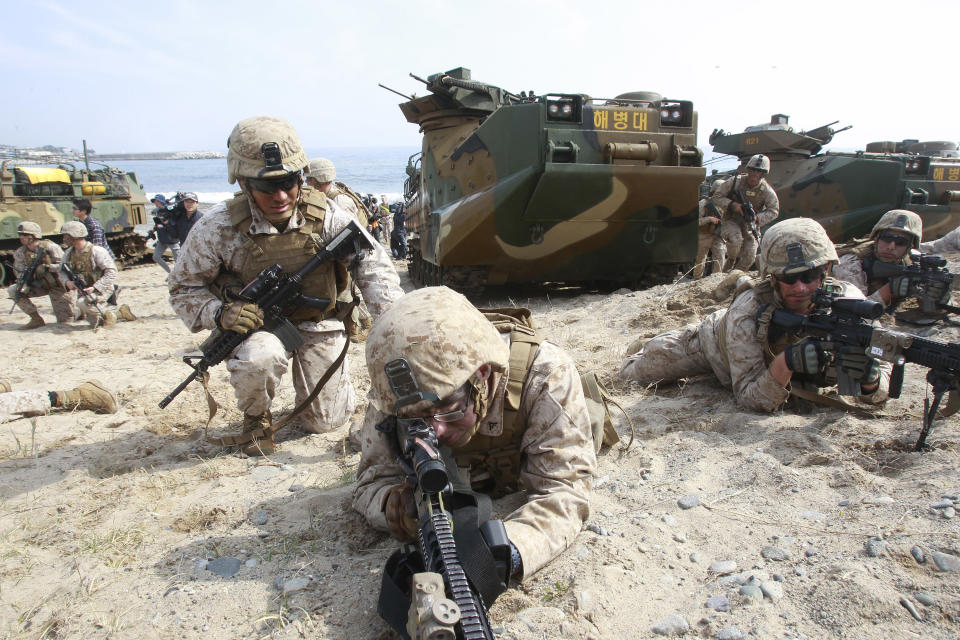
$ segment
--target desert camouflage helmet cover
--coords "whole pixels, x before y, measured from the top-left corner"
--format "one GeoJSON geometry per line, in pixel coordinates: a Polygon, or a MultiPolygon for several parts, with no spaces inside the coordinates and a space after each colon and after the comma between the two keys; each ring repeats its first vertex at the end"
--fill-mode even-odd
{"type": "Polygon", "coordinates": [[[780,222],[770,227],[762,237],[759,260],[762,276],[798,273],[839,260],[834,246],[823,227],[817,221],[807,218],[792,218],[780,222]]]}
{"type": "Polygon", "coordinates": [[[88,236],[88,231],[86,227],[82,222],[76,221],[70,221],[63,224],[61,228],[61,234],[67,234],[74,238],[84,238],[88,236]]]}
{"type": "Polygon", "coordinates": [[[40,226],[38,223],[31,221],[23,221],[18,226],[17,230],[19,234],[30,235],[38,239],[42,238],[42,231],[40,226]]]}
{"type": "Polygon", "coordinates": [[[749,159],[746,166],[749,169],[758,169],[767,174],[770,170],[770,161],[768,157],[762,154],[756,154],[749,159]]]}
{"type": "Polygon", "coordinates": [[[913,244],[914,248],[919,248],[922,236],[922,220],[918,214],[908,210],[895,209],[887,212],[883,215],[873,228],[869,238],[874,239],[879,235],[881,231],[888,230],[900,231],[909,234],[913,239],[913,244]]]}
{"type": "Polygon", "coordinates": [[[296,132],[290,123],[280,117],[260,116],[241,120],[234,128],[229,137],[227,158],[229,183],[233,185],[238,177],[268,178],[279,177],[304,169],[307,165],[307,158],[296,132]],[[263,146],[270,143],[277,143],[283,165],[269,170],[267,160],[264,156],[263,146]]]}
{"type": "Polygon", "coordinates": [[[322,183],[331,182],[336,179],[336,170],[334,164],[329,159],[323,158],[313,158],[309,163],[307,170],[306,175],[322,183]]]}
{"type": "MultiPolygon", "coordinates": [[[[384,366],[400,357],[407,361],[420,391],[439,399],[448,397],[461,387],[483,364],[490,364],[496,371],[504,371],[509,360],[509,348],[497,330],[465,297],[446,287],[426,287],[408,293],[395,302],[373,325],[366,342],[366,361],[372,385],[374,406],[383,413],[392,414],[397,410],[398,396],[392,389],[384,366]]],[[[431,399],[424,399],[403,408],[410,415],[421,415],[430,411],[433,406],[431,399]]]]}

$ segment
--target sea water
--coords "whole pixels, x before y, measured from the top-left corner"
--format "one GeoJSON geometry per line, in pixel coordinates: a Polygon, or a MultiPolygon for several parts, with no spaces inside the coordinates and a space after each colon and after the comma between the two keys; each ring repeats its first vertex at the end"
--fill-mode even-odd
{"type": "MultiPolygon", "coordinates": [[[[108,164],[123,170],[135,172],[149,199],[158,192],[169,197],[179,191],[196,193],[201,203],[215,203],[231,197],[238,187],[228,184],[226,158],[214,159],[154,160],[134,160],[112,161],[108,164]]],[[[308,158],[325,157],[334,162],[337,172],[337,180],[345,183],[360,195],[373,194],[378,200],[384,194],[391,203],[402,199],[405,171],[409,157],[419,152],[418,148],[398,147],[355,147],[343,148],[307,149],[308,158]]]]}

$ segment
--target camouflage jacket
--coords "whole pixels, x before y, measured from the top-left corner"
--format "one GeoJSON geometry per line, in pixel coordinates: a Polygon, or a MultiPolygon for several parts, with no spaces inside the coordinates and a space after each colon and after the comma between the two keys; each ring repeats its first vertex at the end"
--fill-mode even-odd
{"type": "MultiPolygon", "coordinates": [[[[98,294],[108,296],[113,293],[113,286],[117,276],[117,268],[113,259],[105,248],[88,242],[83,251],[85,253],[89,250],[89,262],[82,261],[82,253],[75,256],[76,250],[71,246],[64,254],[63,262],[71,265],[75,274],[83,276],[88,285],[93,287],[98,294]]],[[[59,275],[61,282],[65,285],[69,279],[62,271],[59,275]]]]}
{"type": "Polygon", "coordinates": [[[776,193],[763,178],[757,187],[752,188],[747,185],[745,174],[741,174],[733,179],[729,179],[720,184],[716,192],[712,197],[719,210],[725,214],[725,218],[730,216],[728,212],[731,203],[735,201],[731,194],[735,184],[743,194],[744,198],[752,204],[757,215],[757,227],[763,227],[779,217],[779,200],[776,193]]]}
{"type": "Polygon", "coordinates": [[[919,249],[922,253],[929,254],[939,254],[960,252],[960,226],[949,232],[941,238],[934,241],[921,243],[919,249]]]}
{"type": "MultiPolygon", "coordinates": [[[[596,459],[590,423],[578,372],[572,360],[559,347],[543,341],[531,367],[521,393],[521,404],[517,419],[526,423],[521,443],[523,454],[519,473],[521,486],[526,491],[526,502],[504,518],[508,536],[521,554],[524,578],[532,575],[571,544],[589,515],[589,494],[596,469],[596,459]]],[[[389,488],[403,482],[404,473],[396,461],[396,449],[385,435],[376,430],[375,425],[386,417],[370,406],[362,433],[363,450],[352,504],[376,528],[387,530],[382,504],[389,488]]],[[[496,436],[502,432],[504,396],[509,371],[500,376],[487,415],[478,427],[478,434],[496,436]]],[[[461,468],[459,472],[464,480],[469,480],[470,470],[461,468]]]]}
{"type": "MultiPolygon", "coordinates": [[[[738,404],[753,410],[769,412],[775,410],[789,398],[789,389],[780,385],[770,373],[765,344],[757,336],[757,322],[759,301],[754,290],[750,289],[738,295],[728,309],[721,309],[707,316],[699,326],[698,335],[703,352],[713,371],[723,385],[733,390],[738,404]]],[[[886,400],[890,369],[890,364],[881,363],[881,382],[878,390],[871,395],[861,397],[865,402],[878,403],[886,400]]],[[[839,282],[845,296],[863,298],[862,294],[849,283],[839,282]]]]}
{"type": "MultiPolygon", "coordinates": [[[[213,207],[198,221],[189,234],[168,280],[171,306],[192,332],[215,328],[215,315],[222,302],[209,287],[222,272],[238,274],[247,251],[243,234],[231,224],[226,202],[221,202],[213,207]]],[[[376,317],[403,294],[397,272],[382,246],[370,238],[373,249],[359,264],[353,275],[372,315],[376,317]]],[[[332,201],[327,199],[321,241],[327,243],[351,221],[352,217],[332,201]]],[[[255,206],[251,206],[250,235],[282,233],[262,216],[255,206]]],[[[298,211],[290,221],[285,232],[293,232],[304,224],[304,217],[298,211]]],[[[343,326],[342,321],[331,318],[318,323],[332,330],[343,326]]]]}

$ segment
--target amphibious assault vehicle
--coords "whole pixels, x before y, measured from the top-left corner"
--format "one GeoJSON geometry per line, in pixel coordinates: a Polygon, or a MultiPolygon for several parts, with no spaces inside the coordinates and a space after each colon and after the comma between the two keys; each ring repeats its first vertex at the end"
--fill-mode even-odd
{"type": "Polygon", "coordinates": [[[72,200],[86,197],[93,205],[92,215],[101,222],[110,245],[119,262],[129,264],[142,258],[146,252],[145,238],[134,231],[134,226],[148,221],[147,210],[148,201],[135,174],[104,165],[91,169],[89,161],[80,169],[70,161],[48,157],[35,160],[20,158],[0,159],[0,280],[8,283],[14,276],[11,268],[13,251],[19,246],[17,228],[21,221],[28,220],[38,223],[45,237],[60,239],[59,231],[63,223],[74,219],[72,213],[72,200]]]}
{"type": "Polygon", "coordinates": [[[423,135],[422,152],[410,158],[405,189],[411,275],[419,285],[444,284],[472,294],[485,285],[519,282],[631,282],[675,276],[679,267],[694,262],[697,246],[697,185],[703,180],[702,153],[697,147],[697,114],[691,101],[667,99],[651,91],[627,93],[606,100],[577,93],[515,94],[492,85],[473,81],[469,69],[458,68],[422,79],[430,93],[398,105],[409,122],[419,125],[423,135]]]}
{"type": "MultiPolygon", "coordinates": [[[[788,115],[774,114],[769,123],[748,127],[743,133],[731,134],[715,129],[708,139],[716,153],[736,155],[741,162],[740,171],[752,154],[763,153],[771,158],[771,170],[766,179],[776,191],[780,201],[780,218],[804,216],[818,219],[835,242],[866,236],[884,212],[897,207],[919,213],[924,222],[924,241],[939,238],[960,224],[960,148],[956,142],[922,142],[914,140],[872,142],[863,151],[819,153],[835,134],[850,128],[832,129],[836,122],[806,131],[796,132],[789,124],[788,115]]],[[[707,182],[726,176],[714,173],[707,182]]]]}

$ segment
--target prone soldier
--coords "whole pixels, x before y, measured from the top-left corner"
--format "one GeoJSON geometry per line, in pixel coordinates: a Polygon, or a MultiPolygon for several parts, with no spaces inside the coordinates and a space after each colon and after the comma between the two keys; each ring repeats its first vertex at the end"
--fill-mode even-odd
{"type": "Polygon", "coordinates": [[[776,410],[793,394],[816,402],[821,401],[816,389],[835,385],[837,367],[861,384],[861,400],[872,404],[886,401],[890,366],[860,353],[839,353],[835,362],[828,363],[818,342],[771,330],[772,313],[779,309],[806,316],[813,310],[813,296],[821,286],[841,295],[862,299],[863,295],[851,284],[837,281],[830,277],[830,269],[838,260],[835,248],[820,223],[806,218],[792,218],[774,225],[765,234],[762,241],[760,279],[740,286],[730,306],[710,314],[702,322],[656,336],[624,360],[619,375],[648,384],[713,372],[724,386],[732,389],[738,403],[748,409],[769,412],[776,410]]]}
{"type": "Polygon", "coordinates": [[[30,317],[29,323],[20,327],[21,330],[29,330],[44,326],[45,322],[30,298],[49,295],[52,307],[58,323],[62,324],[73,321],[76,316],[76,292],[67,290],[57,276],[65,254],[59,245],[49,240],[42,239],[42,233],[39,224],[31,221],[23,221],[18,227],[19,240],[21,245],[14,253],[14,268],[22,278],[26,277],[30,267],[36,264],[29,282],[18,282],[8,287],[8,293],[12,299],[16,299],[16,305],[30,317]]]}
{"type": "Polygon", "coordinates": [[[29,390],[12,390],[12,385],[7,381],[0,381],[0,423],[23,417],[44,415],[52,409],[77,410],[88,410],[100,413],[114,414],[118,409],[116,396],[100,382],[92,380],[81,383],[72,389],[55,391],[29,390]]]}

